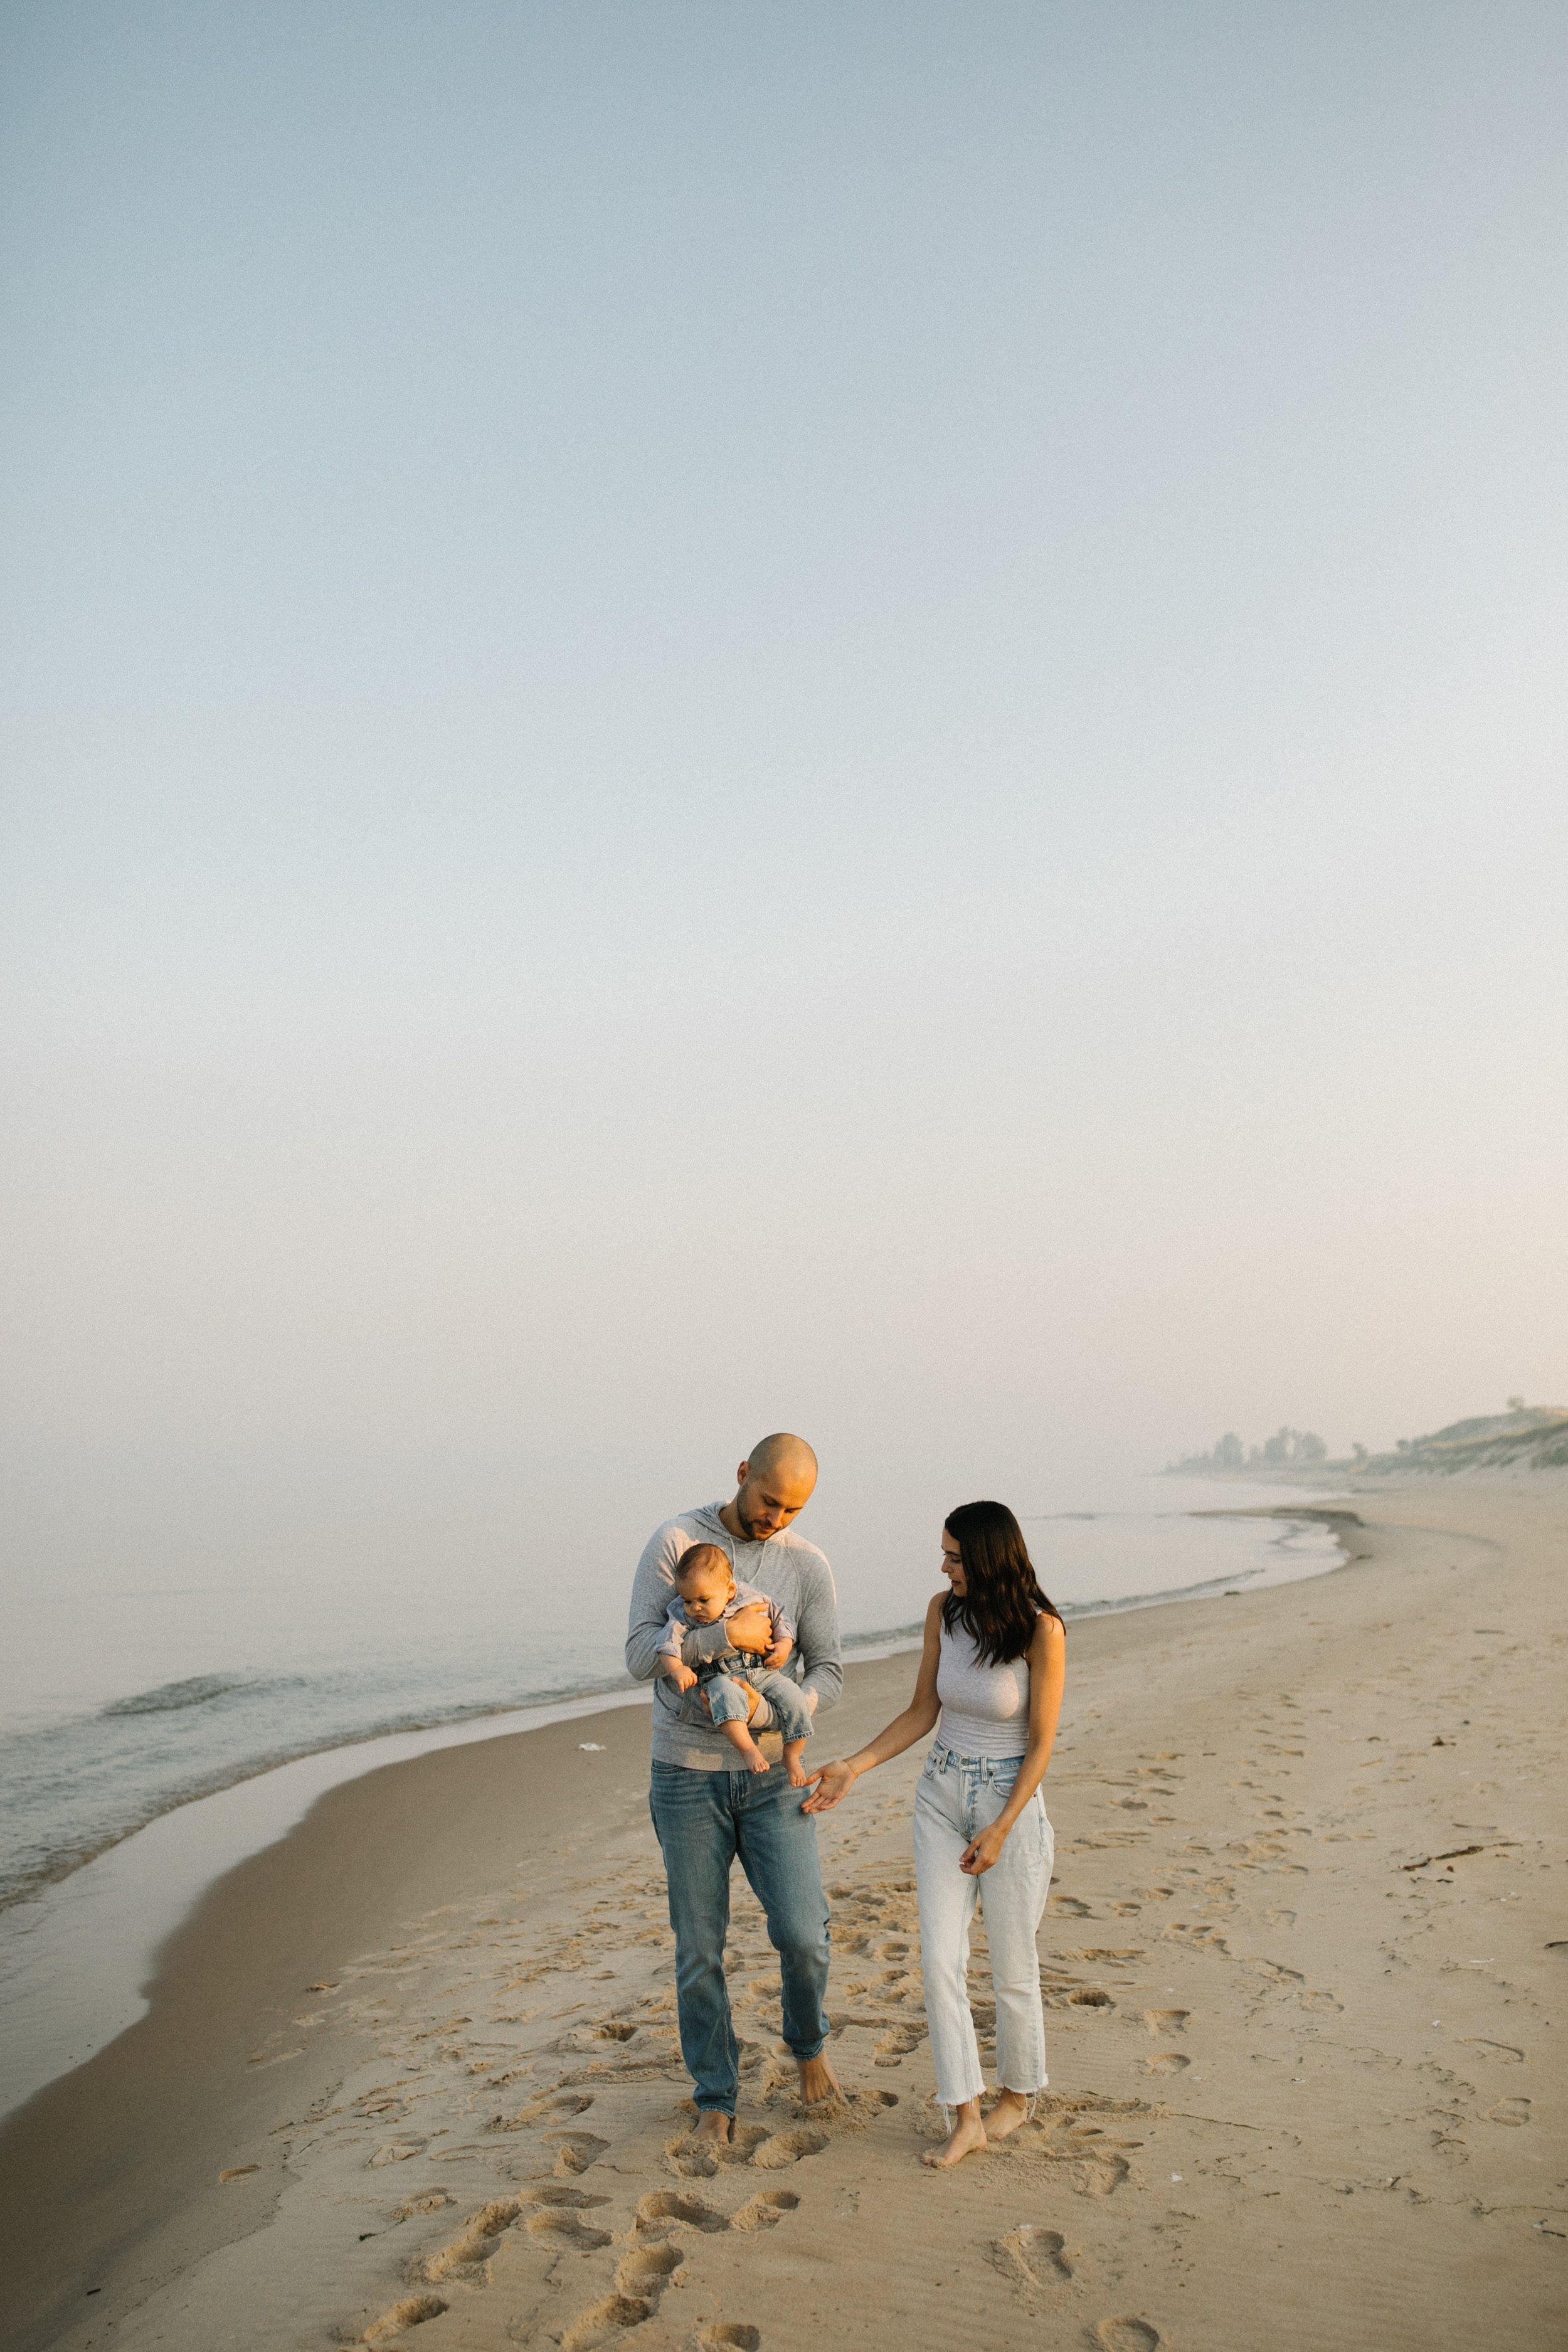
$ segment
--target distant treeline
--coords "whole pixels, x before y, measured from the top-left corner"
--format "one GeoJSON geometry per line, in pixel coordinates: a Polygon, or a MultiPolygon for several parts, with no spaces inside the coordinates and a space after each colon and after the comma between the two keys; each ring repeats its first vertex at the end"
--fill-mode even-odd
{"type": "MultiPolygon", "coordinates": [[[[1282,1426],[1260,1444],[1246,1446],[1239,1435],[1229,1432],[1217,1440],[1211,1453],[1193,1455],[1167,1465],[1170,1472],[1194,1474],[1269,1469],[1324,1463],[1329,1451],[1324,1440],[1315,1433],[1282,1426]]],[[[1364,1449],[1357,1447],[1357,1454],[1364,1456],[1364,1449]]]]}

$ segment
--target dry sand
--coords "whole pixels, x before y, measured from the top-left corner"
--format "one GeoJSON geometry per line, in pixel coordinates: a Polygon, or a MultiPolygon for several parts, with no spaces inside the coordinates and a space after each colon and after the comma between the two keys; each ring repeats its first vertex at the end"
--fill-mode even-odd
{"type": "MultiPolygon", "coordinates": [[[[1071,1631],[1066,1728],[1047,1785],[1059,1866],[1043,1937],[1052,2084],[1034,2125],[948,2176],[917,2163],[934,2135],[910,1855],[915,1754],[872,1778],[822,1828],[835,1935],[830,2053],[849,2095],[841,2115],[800,2116],[778,2043],[777,1974],[756,1906],[737,1878],[731,1980],[747,2059],[735,2150],[714,2168],[689,2147],[659,1860],[645,1812],[647,1717],[623,1712],[428,1756],[333,1790],[293,1834],[223,1881],[166,1949],[149,2018],[22,2113],[0,2141],[0,2209],[10,2345],[294,2352],[405,2338],[421,2352],[559,2344],[565,2352],[1006,2346],[1182,2352],[1543,2347],[1563,2340],[1568,2257],[1568,2148],[1561,2052],[1568,2000],[1568,1885],[1561,1774],[1568,1641],[1568,1480],[1538,1475],[1365,1495],[1351,1566],[1296,1587],[1081,1622],[1071,1631]]],[[[856,1668],[819,1748],[839,1753],[902,1704],[911,1659],[856,1668]]]]}

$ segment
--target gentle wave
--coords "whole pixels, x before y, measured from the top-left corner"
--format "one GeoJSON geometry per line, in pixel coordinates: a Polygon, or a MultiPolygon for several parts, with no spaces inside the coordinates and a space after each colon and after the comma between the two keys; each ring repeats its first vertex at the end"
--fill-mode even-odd
{"type": "Polygon", "coordinates": [[[102,1717],[134,1717],[167,1713],[204,1706],[237,1693],[260,1692],[297,1683],[300,1677],[246,1678],[200,1675],[109,1702],[99,1712],[102,1717]]]}

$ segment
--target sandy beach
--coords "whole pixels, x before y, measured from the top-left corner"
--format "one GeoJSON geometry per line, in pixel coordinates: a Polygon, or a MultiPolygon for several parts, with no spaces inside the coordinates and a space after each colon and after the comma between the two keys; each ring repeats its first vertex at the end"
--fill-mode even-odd
{"type": "MultiPolygon", "coordinates": [[[[777,1975],[754,1903],[738,1878],[731,1958],[745,2076],[735,2146],[719,2164],[689,2149],[661,1869],[646,1808],[647,1717],[633,1708],[420,1757],[332,1790],[292,1834],[223,1879],[165,1948],[147,2018],[16,2116],[0,2140],[0,2226],[11,2346],[258,2352],[359,2343],[807,2352],[811,2346],[1048,2345],[1126,2352],[1277,2352],[1277,2347],[1538,2347],[1559,2339],[1568,2299],[1568,2127],[1561,2051],[1568,2009],[1568,1872],[1560,1782],[1568,1645],[1568,1477],[1530,1472],[1358,1495],[1345,1568],[1305,1584],[1079,1622],[1071,1631],[1065,1728],[1047,1786],[1058,1864],[1042,1938],[1052,2084],[1032,2126],[948,2177],[921,2171],[919,2152],[940,2130],[924,2041],[910,1834],[917,1753],[869,1779],[821,1828],[834,1929],[831,2056],[847,2093],[842,2113],[801,2116],[778,2042],[777,1975]]],[[[912,1659],[855,1666],[817,1744],[826,1758],[868,1736],[908,1695],[912,1659]]]]}

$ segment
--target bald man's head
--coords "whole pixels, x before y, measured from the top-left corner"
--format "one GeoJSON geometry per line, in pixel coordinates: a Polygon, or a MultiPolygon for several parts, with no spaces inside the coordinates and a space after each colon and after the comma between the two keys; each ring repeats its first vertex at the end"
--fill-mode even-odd
{"type": "Polygon", "coordinates": [[[739,1492],[723,1515],[732,1523],[731,1530],[752,1541],[764,1540],[788,1526],[809,1501],[817,1481],[818,1466],[815,1452],[805,1440],[789,1433],[774,1433],[758,1443],[738,1468],[739,1492]]]}
{"type": "Polygon", "coordinates": [[[807,1481],[808,1491],[815,1486],[818,1474],[818,1463],[814,1450],[802,1437],[787,1433],[775,1433],[758,1442],[748,1455],[748,1465],[752,1475],[758,1476],[783,1476],[807,1481]]]}

